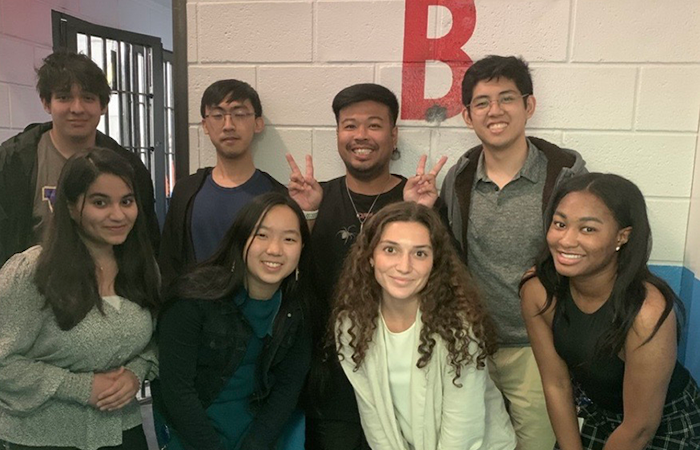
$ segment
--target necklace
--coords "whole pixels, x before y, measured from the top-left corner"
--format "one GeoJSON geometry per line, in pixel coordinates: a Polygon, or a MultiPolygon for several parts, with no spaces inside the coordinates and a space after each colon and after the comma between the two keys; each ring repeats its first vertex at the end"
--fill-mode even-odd
{"type": "Polygon", "coordinates": [[[372,203],[370,207],[366,213],[364,213],[364,217],[358,210],[355,204],[348,186],[347,184],[347,180],[346,178],[345,183],[346,190],[352,206],[355,213],[356,217],[360,224],[360,233],[363,229],[363,225],[369,217],[373,209],[376,204],[378,199],[384,192],[377,194],[372,203]]]}

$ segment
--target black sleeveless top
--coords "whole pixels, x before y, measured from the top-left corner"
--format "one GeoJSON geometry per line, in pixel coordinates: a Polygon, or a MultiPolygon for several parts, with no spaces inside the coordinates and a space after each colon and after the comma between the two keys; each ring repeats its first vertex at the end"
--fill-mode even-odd
{"type": "MultiPolygon", "coordinates": [[[[612,323],[612,305],[607,301],[596,311],[590,314],[583,313],[575,303],[567,289],[567,296],[558,300],[552,324],[554,345],[557,352],[567,365],[574,382],[578,383],[593,403],[613,413],[623,414],[623,383],[625,364],[618,356],[601,356],[594,358],[595,349],[599,338],[612,323]]],[[[679,397],[688,381],[689,373],[677,360],[666,395],[666,403],[679,397]]],[[[635,393],[635,395],[646,395],[643,393],[635,393]]]]}

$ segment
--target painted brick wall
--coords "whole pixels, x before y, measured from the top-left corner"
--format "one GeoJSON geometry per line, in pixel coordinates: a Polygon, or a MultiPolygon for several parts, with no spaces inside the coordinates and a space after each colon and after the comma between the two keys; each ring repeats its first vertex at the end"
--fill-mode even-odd
{"type": "Polygon", "coordinates": [[[52,52],[52,33],[51,10],[56,10],[93,23],[111,27],[160,37],[165,48],[172,49],[172,16],[170,8],[151,0],[0,0],[0,143],[16,134],[30,123],[47,121],[51,118],[44,111],[35,88],[35,67],[40,66],[43,58],[52,52]]]}
{"type": "MultiPolygon", "coordinates": [[[[591,170],[617,172],[639,183],[648,200],[655,238],[653,264],[681,268],[683,264],[700,113],[700,4],[695,0],[674,0],[672,8],[662,0],[517,0],[475,0],[476,24],[472,37],[461,47],[474,60],[491,53],[521,55],[531,63],[538,106],[529,132],[582,152],[591,170]]],[[[214,150],[199,126],[199,103],[203,89],[216,79],[235,77],[251,83],[261,94],[267,127],[256,146],[256,163],[285,183],[289,173],[283,154],[289,151],[299,159],[308,152],[313,155],[319,180],[328,179],[344,173],[336,151],[331,100],[342,87],[359,82],[375,82],[388,86],[400,97],[406,3],[420,0],[367,0],[193,1],[187,3],[189,64],[191,170],[214,163],[214,150]]],[[[393,167],[394,172],[411,175],[420,153],[428,153],[432,162],[445,153],[452,162],[477,140],[458,115],[441,123],[418,120],[400,121],[399,146],[403,156],[393,167]]],[[[442,97],[452,82],[451,73],[444,64],[435,63],[428,66],[425,90],[428,97],[442,97]]],[[[438,38],[452,28],[450,9],[443,6],[430,8],[426,36],[438,38]]],[[[673,283],[680,287],[680,271],[673,283]]]]}

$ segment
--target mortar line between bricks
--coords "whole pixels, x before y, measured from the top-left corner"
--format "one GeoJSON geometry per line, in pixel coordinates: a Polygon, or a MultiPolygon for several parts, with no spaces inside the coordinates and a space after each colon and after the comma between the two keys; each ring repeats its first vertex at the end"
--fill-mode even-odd
{"type": "Polygon", "coordinates": [[[316,21],[318,16],[318,12],[317,10],[318,4],[317,0],[313,0],[311,4],[311,58],[312,62],[316,62],[316,60],[318,53],[318,46],[316,40],[317,31],[316,28],[317,24],[316,21]]]}
{"type": "MultiPolygon", "coordinates": [[[[382,68],[393,67],[402,68],[403,61],[376,61],[364,60],[342,61],[337,60],[321,61],[239,61],[210,61],[206,60],[188,64],[188,68],[218,68],[241,67],[241,68],[258,66],[269,67],[282,67],[295,66],[301,68],[364,66],[377,65],[382,68]]],[[[693,68],[700,68],[700,62],[684,62],[630,61],[605,61],[601,62],[587,61],[539,61],[535,60],[529,62],[529,66],[534,69],[538,68],[561,67],[586,68],[660,68],[664,67],[693,68]]]]}
{"type": "Polygon", "coordinates": [[[675,62],[667,61],[663,62],[655,61],[563,61],[540,61],[534,60],[529,62],[530,68],[545,68],[549,66],[564,67],[588,67],[592,68],[601,67],[609,68],[617,66],[621,68],[654,67],[663,67],[674,66],[683,67],[694,66],[700,68],[700,62],[696,61],[687,61],[675,62]]]}
{"type": "MultiPolygon", "coordinates": [[[[685,136],[692,137],[696,137],[698,133],[694,131],[654,130],[607,129],[579,129],[557,128],[527,128],[527,134],[532,134],[540,132],[565,133],[599,134],[626,135],[634,135],[647,136],[651,134],[663,137],[685,136]]],[[[434,124],[420,123],[400,123],[398,125],[400,129],[404,128],[415,129],[445,130],[450,131],[460,130],[467,133],[471,131],[460,124],[454,125],[442,125],[438,126],[434,124]]],[[[266,122],[266,126],[276,128],[299,129],[330,130],[335,130],[334,124],[295,124],[266,122]]],[[[202,124],[199,122],[190,122],[189,126],[195,127],[202,124]]]]}
{"type": "Polygon", "coordinates": [[[654,260],[650,259],[648,263],[648,265],[660,265],[671,266],[684,267],[684,262],[682,261],[666,260],[654,260]]]}
{"type": "Polygon", "coordinates": [[[570,133],[597,133],[595,134],[606,133],[620,135],[630,134],[641,135],[645,135],[652,134],[664,136],[696,136],[698,132],[685,130],[653,130],[639,129],[635,130],[627,129],[576,129],[554,128],[540,128],[531,130],[544,131],[548,131],[561,130],[570,133]]]}
{"type": "Polygon", "coordinates": [[[644,195],[645,200],[662,201],[670,201],[670,203],[675,203],[677,204],[689,202],[691,198],[691,193],[687,197],[671,196],[648,195],[644,195]]]}
{"type": "Polygon", "coordinates": [[[575,25],[576,13],[578,4],[578,0],[572,0],[569,5],[570,6],[569,17],[569,28],[568,30],[569,34],[569,38],[567,48],[567,62],[572,62],[575,42],[575,25]]]}
{"type": "Polygon", "coordinates": [[[632,130],[637,132],[637,115],[639,107],[639,103],[642,92],[642,88],[641,83],[642,72],[641,67],[638,67],[636,71],[635,78],[635,83],[634,96],[632,108],[632,130]]]}

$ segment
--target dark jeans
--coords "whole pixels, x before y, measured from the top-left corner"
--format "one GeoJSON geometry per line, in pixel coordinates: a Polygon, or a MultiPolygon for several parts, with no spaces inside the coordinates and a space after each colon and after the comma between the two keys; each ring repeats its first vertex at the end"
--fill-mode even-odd
{"type": "MultiPolygon", "coordinates": [[[[102,447],[98,450],[148,450],[147,442],[144,433],[143,428],[140,424],[138,427],[123,431],[122,444],[116,446],[102,447]]],[[[60,447],[44,446],[36,447],[19,445],[0,440],[0,450],[78,450],[74,447],[60,447]]]]}

